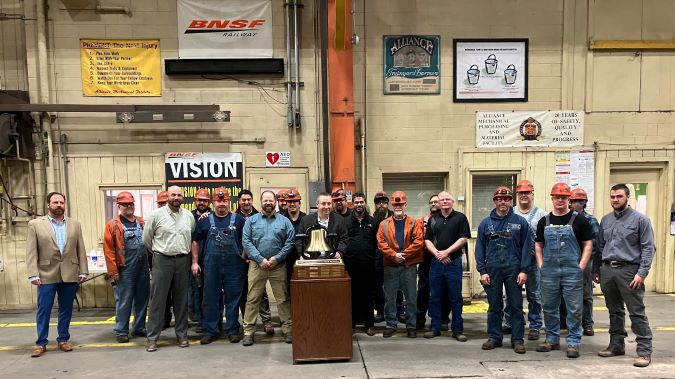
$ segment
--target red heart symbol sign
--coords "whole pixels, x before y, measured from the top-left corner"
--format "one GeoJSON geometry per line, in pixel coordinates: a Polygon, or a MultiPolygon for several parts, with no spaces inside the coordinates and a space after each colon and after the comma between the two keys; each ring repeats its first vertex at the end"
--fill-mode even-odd
{"type": "Polygon", "coordinates": [[[278,153],[267,153],[266,156],[267,160],[273,165],[277,162],[278,162],[279,158],[280,157],[278,153]]]}

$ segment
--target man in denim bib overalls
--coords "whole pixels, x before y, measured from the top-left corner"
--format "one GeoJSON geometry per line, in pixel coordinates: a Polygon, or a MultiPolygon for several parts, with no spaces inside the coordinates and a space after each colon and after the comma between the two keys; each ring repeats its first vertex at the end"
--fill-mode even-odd
{"type": "Polygon", "coordinates": [[[538,222],[535,249],[537,263],[541,271],[541,284],[544,316],[546,329],[546,339],[536,350],[540,352],[548,352],[559,349],[560,329],[560,319],[559,308],[562,295],[567,308],[567,324],[569,331],[566,341],[568,345],[567,358],[579,358],[579,347],[581,342],[582,332],[583,272],[590,260],[592,248],[592,227],[586,218],[569,209],[570,187],[565,183],[556,183],[550,191],[554,210],[538,222]]]}
{"type": "Polygon", "coordinates": [[[246,265],[242,256],[241,237],[244,224],[243,218],[236,214],[230,212],[230,198],[228,189],[221,187],[214,190],[213,194],[214,212],[198,222],[193,235],[192,254],[192,274],[197,275],[201,269],[204,273],[203,312],[203,319],[204,333],[200,341],[201,344],[208,344],[219,338],[220,334],[218,323],[221,317],[222,305],[224,303],[226,320],[224,331],[227,335],[230,342],[235,343],[240,341],[239,328],[240,328],[238,306],[243,290],[246,265]],[[203,246],[203,265],[200,269],[198,259],[201,242],[203,246]],[[224,294],[224,302],[220,301],[224,294]]]}
{"type": "Polygon", "coordinates": [[[134,321],[131,330],[131,336],[146,336],[145,328],[147,309],[150,291],[150,276],[147,250],[142,241],[143,223],[142,218],[134,215],[135,206],[133,196],[130,192],[124,191],[119,193],[116,200],[119,212],[119,216],[107,222],[103,238],[103,248],[106,260],[107,272],[108,277],[116,284],[115,292],[116,306],[116,321],[114,329],[118,343],[124,343],[129,342],[129,320],[133,309],[134,321]]]}
{"type": "Polygon", "coordinates": [[[522,292],[522,286],[527,282],[527,273],[530,267],[530,253],[533,241],[531,235],[530,226],[526,219],[514,213],[512,206],[513,195],[511,189],[502,185],[496,189],[493,198],[495,206],[490,215],[480,223],[475,248],[476,266],[481,276],[480,279],[488,298],[489,306],[487,320],[489,338],[482,346],[482,350],[491,350],[502,345],[501,317],[503,308],[502,287],[506,289],[507,305],[510,311],[512,327],[511,345],[516,353],[522,354],[526,352],[524,344],[524,322],[522,292]]]}

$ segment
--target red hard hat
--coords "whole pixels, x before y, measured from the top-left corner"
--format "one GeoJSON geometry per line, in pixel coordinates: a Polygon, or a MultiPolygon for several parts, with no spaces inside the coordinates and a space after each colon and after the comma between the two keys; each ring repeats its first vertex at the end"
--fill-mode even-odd
{"type": "Polygon", "coordinates": [[[513,198],[513,195],[511,189],[505,186],[499,186],[495,191],[493,196],[493,200],[495,200],[499,198],[513,198]]]}
{"type": "Polygon", "coordinates": [[[332,200],[334,201],[339,200],[343,200],[347,198],[343,189],[336,189],[331,195],[332,200]]]}
{"type": "Polygon", "coordinates": [[[301,200],[301,196],[297,188],[293,188],[289,190],[289,191],[287,199],[289,201],[299,201],[301,200]]]}
{"type": "Polygon", "coordinates": [[[290,191],[289,193],[289,189],[281,189],[277,191],[276,196],[277,200],[281,200],[286,201],[288,198],[290,191]]]}
{"type": "Polygon", "coordinates": [[[220,188],[216,188],[213,192],[213,200],[230,200],[230,196],[229,191],[227,188],[223,187],[218,187],[220,188]]]}
{"type": "Polygon", "coordinates": [[[129,192],[127,191],[123,191],[118,194],[116,200],[117,204],[125,203],[126,204],[135,202],[133,195],[129,192]]]}
{"type": "Polygon", "coordinates": [[[550,195],[553,196],[568,196],[568,198],[571,194],[569,186],[565,183],[555,183],[552,188],[550,195]]]}
{"type": "Polygon", "coordinates": [[[586,191],[581,188],[576,188],[571,191],[570,200],[585,200],[587,201],[588,199],[586,191]]]}
{"type": "Polygon", "coordinates": [[[392,205],[402,204],[406,204],[407,202],[407,197],[404,191],[394,191],[392,194],[391,199],[392,205]]]}
{"type": "Polygon", "coordinates": [[[201,188],[196,191],[194,198],[195,199],[211,200],[211,197],[208,190],[204,188],[201,188]]]}
{"type": "Polygon", "coordinates": [[[164,203],[168,202],[169,198],[168,193],[167,191],[162,191],[158,193],[156,202],[159,204],[160,203],[164,203]]]}
{"type": "Polygon", "coordinates": [[[522,180],[518,182],[515,192],[517,193],[520,192],[533,192],[534,188],[532,182],[528,180],[522,180]]]}

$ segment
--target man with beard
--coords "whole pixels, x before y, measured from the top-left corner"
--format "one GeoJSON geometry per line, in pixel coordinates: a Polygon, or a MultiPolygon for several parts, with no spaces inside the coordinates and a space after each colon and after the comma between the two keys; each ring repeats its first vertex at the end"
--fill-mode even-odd
{"type": "MultiPolygon", "coordinates": [[[[374,294],[374,306],[377,313],[375,317],[375,322],[382,322],[384,319],[384,305],[385,301],[384,297],[383,284],[384,280],[383,257],[382,252],[378,249],[375,256],[375,260],[376,278],[374,294]]],[[[379,227],[379,224],[385,219],[393,215],[393,212],[388,207],[389,203],[389,199],[386,192],[380,191],[374,195],[375,212],[372,214],[376,221],[376,231],[379,227]]]]}
{"type": "Polygon", "coordinates": [[[182,208],[183,196],[181,188],[177,186],[168,187],[169,200],[167,206],[155,210],[148,218],[142,237],[145,246],[153,252],[153,261],[149,318],[147,328],[147,344],[146,351],[153,352],[157,350],[157,344],[162,328],[162,321],[167,295],[171,289],[173,293],[174,310],[176,319],[175,330],[180,347],[189,347],[187,333],[188,325],[187,321],[188,311],[187,306],[190,269],[191,236],[195,226],[194,216],[188,211],[182,208]]]}
{"type": "Polygon", "coordinates": [[[193,234],[192,251],[192,273],[195,277],[202,269],[204,273],[204,315],[203,322],[205,331],[199,343],[208,344],[218,339],[220,332],[219,324],[222,320],[222,308],[224,304],[226,321],[224,328],[230,342],[235,343],[240,341],[238,315],[238,306],[244,285],[244,273],[247,267],[242,256],[243,250],[241,244],[242,232],[245,221],[241,216],[230,212],[230,199],[229,192],[224,186],[214,190],[213,197],[215,211],[199,221],[193,234]],[[203,251],[202,264],[198,259],[200,251],[203,251]]]}
{"type": "Polygon", "coordinates": [[[287,211],[288,205],[287,199],[289,194],[289,190],[287,189],[280,189],[279,191],[278,189],[276,196],[278,208],[278,212],[279,214],[283,214],[287,211]]]}
{"type": "Polygon", "coordinates": [[[566,338],[568,358],[578,358],[582,334],[581,326],[583,294],[583,272],[590,259],[592,248],[592,228],[586,218],[569,209],[570,187],[565,183],[555,183],[550,192],[553,208],[552,212],[540,220],[537,226],[535,249],[537,264],[541,271],[541,284],[546,333],[546,340],[535,349],[539,352],[547,352],[560,349],[560,300],[566,302],[568,334],[566,338]]]}
{"type": "MultiPolygon", "coordinates": [[[[299,224],[306,214],[300,210],[301,202],[301,197],[299,192],[295,187],[289,190],[287,198],[287,210],[283,215],[289,219],[293,225],[295,234],[304,233],[304,231],[299,233],[299,224]]],[[[292,275],[294,265],[298,258],[298,252],[294,243],[293,247],[286,260],[287,276],[287,283],[290,296],[290,282],[292,275]]]]}
{"type": "Polygon", "coordinates": [[[530,264],[529,260],[532,247],[532,239],[529,224],[524,218],[514,213],[512,206],[513,195],[510,188],[502,186],[496,189],[493,198],[495,206],[488,217],[479,224],[475,250],[476,267],[480,275],[480,280],[487,294],[489,306],[487,319],[488,339],[482,346],[482,350],[491,350],[502,345],[503,336],[501,328],[501,322],[503,306],[503,287],[506,291],[506,301],[511,310],[512,329],[511,346],[516,353],[522,354],[526,352],[524,344],[524,325],[522,291],[520,287],[525,284],[530,264]]]}
{"type": "Polygon", "coordinates": [[[467,337],[463,334],[464,328],[462,314],[463,309],[462,288],[462,276],[463,272],[462,257],[467,240],[471,238],[468,220],[464,214],[453,209],[455,198],[447,191],[443,191],[438,194],[440,211],[431,218],[427,225],[424,244],[433,257],[430,269],[429,280],[431,291],[430,297],[429,312],[431,319],[431,329],[424,334],[424,338],[432,338],[441,335],[441,304],[444,297],[448,298],[452,317],[451,329],[453,338],[460,342],[467,342],[467,337]]]}
{"type": "Polygon", "coordinates": [[[242,342],[243,346],[251,346],[254,342],[254,332],[261,300],[267,282],[269,282],[277,302],[277,307],[286,343],[292,343],[291,325],[291,313],[286,276],[285,260],[293,245],[294,237],[293,226],[289,220],[276,212],[276,200],[275,195],[272,191],[266,190],[261,194],[262,212],[249,217],[245,223],[242,240],[243,247],[250,259],[248,274],[248,291],[246,309],[244,317],[244,338],[242,342]]]}
{"type": "Polygon", "coordinates": [[[118,194],[116,199],[119,215],[106,223],[103,239],[103,249],[105,256],[108,277],[116,284],[116,321],[114,330],[117,342],[122,343],[129,343],[129,319],[133,308],[134,320],[131,332],[131,336],[146,336],[145,328],[147,309],[150,291],[150,276],[147,251],[142,241],[142,234],[144,222],[142,218],[134,215],[135,205],[133,196],[130,192],[124,191],[118,194]]]}
{"type": "Polygon", "coordinates": [[[372,294],[375,282],[375,251],[377,250],[376,221],[366,210],[366,199],[365,194],[358,192],[353,195],[353,213],[346,220],[348,232],[348,248],[344,255],[345,268],[349,274],[351,281],[352,319],[352,325],[354,329],[357,323],[363,323],[366,330],[366,334],[372,337],[375,333],[374,324],[372,294]]]}
{"type": "Polygon", "coordinates": [[[387,218],[381,222],[377,233],[378,247],[382,252],[384,259],[385,318],[387,327],[383,334],[383,338],[390,338],[396,331],[397,327],[396,306],[397,292],[402,290],[406,303],[406,320],[407,338],[416,338],[416,320],[417,314],[416,303],[417,287],[416,289],[417,266],[423,259],[422,253],[423,237],[421,228],[416,224],[414,219],[406,214],[407,200],[406,194],[402,191],[395,191],[392,195],[394,212],[393,216],[387,218]]]}
{"type": "Polygon", "coordinates": [[[644,281],[648,274],[655,254],[654,233],[649,219],[643,214],[629,207],[630,191],[626,184],[618,184],[611,187],[610,200],[613,211],[602,218],[598,236],[598,247],[601,252],[601,259],[595,259],[593,267],[593,280],[600,283],[609,313],[610,323],[610,343],[606,349],[597,354],[602,357],[609,357],[625,355],[624,339],[626,338],[624,304],[628,310],[631,321],[631,328],[635,336],[637,357],[633,364],[637,367],[646,367],[651,363],[652,343],[652,333],[645,310],[644,299],[644,281]]]}
{"type": "MultiPolygon", "coordinates": [[[[337,234],[336,241],[328,241],[334,243],[335,252],[336,252],[335,258],[343,258],[346,251],[348,238],[347,229],[344,218],[335,212],[332,212],[331,195],[327,193],[320,193],[317,198],[316,202],[317,212],[312,214],[306,215],[300,222],[298,229],[301,233],[305,233],[309,228],[318,224],[327,229],[327,234],[337,234]]],[[[306,241],[296,238],[295,245],[298,252],[302,253],[306,247],[306,241]]]]}
{"type": "Polygon", "coordinates": [[[36,345],[30,356],[36,358],[41,356],[45,353],[48,342],[49,322],[54,299],[57,294],[59,299],[58,326],[58,334],[57,339],[58,349],[64,352],[72,351],[72,346],[69,341],[70,337],[69,328],[72,315],[73,304],[79,284],[87,278],[88,273],[86,251],[84,244],[80,223],[73,219],[64,215],[66,199],[64,195],[56,192],[47,194],[47,205],[48,215],[31,220],[28,224],[26,247],[26,259],[27,271],[31,284],[37,286],[37,311],[36,316],[37,336],[36,345]]]}
{"type": "MultiPolygon", "coordinates": [[[[253,206],[252,199],[253,195],[251,191],[247,189],[240,190],[238,201],[238,208],[236,212],[246,220],[253,215],[258,213],[258,210],[253,206]]],[[[266,289],[265,289],[262,296],[262,300],[260,303],[259,313],[265,333],[269,336],[273,336],[275,332],[272,322],[268,295],[266,289]]],[[[243,318],[245,314],[248,287],[245,283],[239,306],[242,317],[243,318]]],[[[248,284],[248,270],[245,270],[244,282],[248,284]]],[[[244,250],[244,256],[248,264],[248,256],[244,250]]]]}
{"type": "MultiPolygon", "coordinates": [[[[426,324],[426,316],[428,309],[430,292],[429,279],[429,272],[432,255],[424,246],[424,261],[419,264],[418,269],[417,315],[417,329],[424,329],[426,324]]],[[[429,199],[429,214],[422,218],[416,219],[425,234],[428,222],[438,211],[438,194],[432,194],[429,199]]],[[[449,330],[449,316],[450,308],[447,298],[442,298],[442,318],[441,331],[445,331],[449,330]]]]}
{"type": "Polygon", "coordinates": [[[345,190],[341,189],[336,189],[331,195],[332,200],[333,204],[333,208],[336,213],[345,218],[352,214],[352,210],[347,207],[345,190]]]}
{"type": "MultiPolygon", "coordinates": [[[[203,286],[198,285],[196,276],[190,275],[190,289],[188,299],[188,304],[189,314],[197,324],[195,331],[202,334],[203,330],[202,316],[203,312],[202,298],[203,296],[203,286]]],[[[196,191],[194,198],[195,204],[195,209],[191,212],[195,219],[195,223],[198,223],[200,219],[206,215],[211,213],[210,205],[211,197],[208,190],[204,188],[201,188],[196,191]]],[[[199,265],[203,266],[203,252],[199,248],[199,265]]]]}
{"type": "Polygon", "coordinates": [[[599,260],[599,252],[597,248],[597,237],[599,230],[599,223],[595,216],[585,212],[588,199],[586,191],[580,188],[576,188],[571,191],[570,202],[570,208],[588,219],[593,231],[593,250],[591,255],[591,259],[583,273],[583,303],[582,322],[583,334],[587,336],[594,336],[593,307],[593,291],[592,268],[594,258],[599,260]]]}

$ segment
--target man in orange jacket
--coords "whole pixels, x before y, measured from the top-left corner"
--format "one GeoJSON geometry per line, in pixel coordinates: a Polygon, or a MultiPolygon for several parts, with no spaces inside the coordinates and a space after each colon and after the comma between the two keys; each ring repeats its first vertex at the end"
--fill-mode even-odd
{"type": "Polygon", "coordinates": [[[103,239],[103,248],[106,261],[108,277],[112,280],[115,286],[116,312],[116,321],[114,329],[118,343],[129,343],[129,321],[132,310],[134,314],[134,321],[131,332],[132,336],[146,336],[145,324],[150,288],[150,277],[147,251],[142,241],[142,230],[144,223],[141,217],[134,215],[135,205],[133,196],[130,192],[124,191],[119,193],[116,200],[119,212],[118,216],[106,223],[103,239]]]}
{"type": "Polygon", "coordinates": [[[383,333],[384,338],[391,337],[397,329],[396,306],[397,291],[402,290],[406,302],[406,319],[407,337],[416,338],[417,291],[416,287],[417,271],[417,264],[423,261],[423,236],[421,226],[411,217],[406,215],[407,199],[406,194],[402,191],[395,191],[392,195],[393,216],[388,217],[380,223],[377,235],[378,247],[383,254],[384,264],[385,319],[387,328],[383,333]]]}

